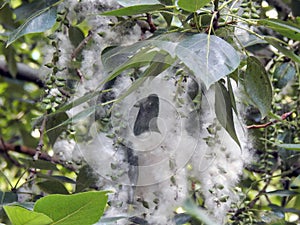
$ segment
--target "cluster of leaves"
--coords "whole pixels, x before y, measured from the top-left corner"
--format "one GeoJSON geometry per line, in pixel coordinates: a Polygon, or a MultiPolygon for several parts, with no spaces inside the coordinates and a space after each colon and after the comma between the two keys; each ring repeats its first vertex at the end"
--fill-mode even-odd
{"type": "MultiPolygon", "coordinates": [[[[206,0],[179,0],[176,6],[173,0],[143,0],[139,1],[117,0],[122,8],[104,13],[101,15],[117,17],[120,22],[119,26],[129,21],[143,21],[151,25],[143,14],[151,14],[158,29],[151,38],[126,47],[107,48],[101,55],[104,67],[109,76],[102,82],[100,86],[116,77],[126,70],[144,68],[124,97],[134,90],[146,79],[151,76],[157,76],[176,62],[187,68],[196,79],[201,81],[207,88],[214,84],[216,89],[216,116],[220,123],[237,143],[239,143],[234,127],[233,116],[237,111],[231,81],[242,85],[248,100],[245,104],[249,105],[248,123],[265,123],[272,119],[278,121],[261,129],[254,129],[253,135],[256,139],[255,148],[260,161],[245,172],[245,177],[239,186],[245,194],[244,200],[231,215],[230,224],[246,224],[250,221],[264,222],[263,213],[267,215],[268,221],[274,223],[289,221],[291,214],[300,215],[299,172],[299,124],[296,118],[299,113],[299,62],[300,21],[298,17],[285,21],[267,18],[259,11],[256,2],[242,3],[240,9],[236,1],[216,1],[212,4],[206,0]],[[245,41],[234,32],[238,28],[246,30],[250,40],[245,41]],[[259,50],[266,50],[271,45],[275,49],[270,55],[263,53],[263,60],[255,56],[260,54],[259,50]],[[279,115],[292,111],[291,121],[282,121],[279,115]],[[282,93],[284,87],[287,91],[282,93]]],[[[51,163],[8,154],[3,147],[3,156],[6,160],[0,166],[9,172],[9,177],[1,176],[1,180],[17,185],[10,185],[12,192],[2,192],[2,204],[12,224],[23,224],[24,218],[32,224],[49,224],[53,223],[66,224],[62,221],[71,215],[73,210],[52,210],[58,206],[54,202],[64,203],[70,201],[74,206],[81,209],[73,217],[90,218],[93,213],[89,207],[95,208],[95,218],[89,222],[77,220],[77,224],[90,224],[98,220],[102,214],[106,203],[106,192],[97,192],[68,196],[51,195],[36,201],[32,211],[16,206],[7,206],[7,204],[17,201],[17,194],[22,186],[37,184],[40,189],[49,194],[67,194],[71,188],[66,189],[66,183],[75,184],[75,192],[85,191],[94,184],[85,167],[75,174],[64,168],[59,169],[51,163]],[[90,204],[85,212],[85,203],[89,204],[88,198],[99,199],[100,205],[90,204]],[[76,181],[67,177],[76,176],[76,181]],[[27,180],[20,179],[26,174],[27,180]],[[49,176],[45,171],[52,171],[49,176]],[[21,165],[26,167],[20,171],[21,165]]],[[[40,66],[42,60],[33,58],[33,52],[40,52],[43,45],[50,42],[55,46],[55,40],[36,33],[45,31],[52,28],[52,32],[66,26],[69,32],[70,41],[78,51],[85,47],[81,44],[90,40],[89,32],[80,23],[69,25],[64,12],[57,12],[57,7],[62,1],[52,0],[50,1],[32,1],[28,3],[0,1],[0,22],[7,35],[0,35],[1,55],[5,56],[7,68],[12,77],[18,78],[18,63],[24,63],[35,67],[40,66]]],[[[41,106],[39,99],[43,93],[37,88],[19,81],[4,78],[0,78],[0,116],[1,138],[0,146],[5,146],[4,142],[35,148],[40,140],[33,138],[31,134],[31,120],[45,112],[41,120],[47,119],[48,138],[51,146],[67,126],[95,113],[96,107],[90,107],[70,118],[64,112],[91,99],[101,93],[97,91],[68,103],[63,102],[46,95],[41,106]]],[[[53,69],[44,87],[49,90],[62,87],[65,80],[55,76],[58,69],[56,65],[59,49],[50,64],[46,65],[53,69]]],[[[192,215],[204,221],[209,221],[202,212],[187,203],[186,210],[192,215]]],[[[75,63],[69,69],[78,73],[80,58],[74,52],[75,63]]],[[[7,190],[9,185],[3,185],[0,189],[7,190]]],[[[56,162],[67,167],[65,163],[56,162]]]]}
{"type": "Polygon", "coordinates": [[[103,214],[106,204],[107,200],[107,196],[105,192],[87,192],[71,195],[65,195],[55,194],[44,197],[36,201],[34,205],[33,210],[29,209],[25,209],[33,206],[20,204],[19,206],[11,206],[7,205],[3,207],[10,220],[12,224],[20,225],[23,224],[32,224],[30,225],[39,224],[39,225],[46,224],[61,224],[59,225],[68,224],[93,224],[97,222],[103,214]]]}

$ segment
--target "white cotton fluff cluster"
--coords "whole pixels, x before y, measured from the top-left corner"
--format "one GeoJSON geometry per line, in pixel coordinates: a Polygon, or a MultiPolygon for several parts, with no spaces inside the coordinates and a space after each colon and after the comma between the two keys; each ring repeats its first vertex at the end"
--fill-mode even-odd
{"type": "MultiPolygon", "coordinates": [[[[174,212],[188,196],[190,190],[189,177],[195,178],[200,181],[200,188],[205,200],[206,211],[221,224],[225,221],[231,203],[238,201],[237,195],[233,190],[238,181],[244,167],[251,159],[246,132],[235,117],[236,128],[242,148],[237,145],[226,131],[218,124],[214,110],[214,90],[213,86],[206,92],[201,105],[201,114],[195,113],[194,105],[187,95],[186,91],[179,91],[178,86],[174,79],[174,71],[170,69],[154,78],[147,79],[144,83],[112,108],[112,127],[110,132],[116,134],[114,138],[108,137],[107,133],[98,132],[96,120],[91,126],[88,135],[93,139],[89,138],[87,142],[77,143],[75,148],[73,142],[59,141],[54,145],[54,152],[61,154],[65,160],[81,157],[88,163],[99,176],[99,188],[115,190],[109,199],[111,204],[106,213],[105,217],[124,216],[136,216],[147,220],[149,224],[174,224],[173,218],[174,212]],[[157,121],[157,126],[160,132],[149,132],[137,136],[133,134],[132,129],[139,109],[135,104],[152,94],[156,94],[159,98],[159,115],[157,121]],[[135,187],[131,187],[132,181],[128,175],[130,168],[126,158],[126,147],[131,148],[138,157],[138,165],[134,169],[138,172],[135,187]],[[133,193],[135,202],[128,204],[129,193],[133,193]],[[125,147],[117,144],[117,140],[122,142],[125,147]]],[[[98,15],[102,12],[120,7],[115,1],[91,0],[82,1],[70,0],[64,0],[60,7],[69,9],[68,18],[73,23],[83,20],[94,29],[94,34],[88,45],[82,51],[83,61],[80,69],[85,78],[84,82],[78,85],[77,97],[84,96],[88,91],[93,91],[106,76],[101,60],[101,52],[107,47],[113,45],[127,45],[137,42],[140,38],[140,29],[136,26],[125,29],[121,27],[112,28],[108,25],[115,19],[98,15]]],[[[65,33],[58,33],[60,54],[58,65],[62,68],[70,66],[71,55],[75,48],[65,33]]],[[[131,79],[125,76],[118,77],[112,90],[118,98],[123,95],[132,83],[131,79]]],[[[84,103],[83,106],[77,107],[68,113],[74,115],[89,105],[84,103]]],[[[68,70],[61,70],[59,76],[67,77],[68,70]]],[[[128,220],[119,220],[114,224],[128,224],[128,220]]],[[[183,84],[183,90],[187,90],[187,84],[183,84]]]]}
{"type": "Polygon", "coordinates": [[[214,105],[214,91],[212,87],[206,94],[201,107],[203,110],[201,115],[202,127],[200,137],[198,144],[198,150],[192,160],[192,165],[196,169],[192,171],[192,175],[200,180],[201,186],[201,191],[204,195],[205,199],[205,204],[210,214],[214,216],[217,221],[222,225],[225,221],[227,212],[230,208],[231,204],[238,201],[238,195],[234,190],[234,188],[242,174],[243,168],[251,162],[252,156],[250,152],[251,144],[247,132],[240,119],[234,117],[235,128],[241,147],[234,141],[224,128],[221,127],[216,120],[214,105]],[[202,150],[206,148],[205,155],[200,155],[202,150]]]}
{"type": "MultiPolygon", "coordinates": [[[[94,137],[93,141],[89,143],[78,144],[77,147],[81,152],[84,158],[99,176],[99,186],[107,189],[114,187],[115,193],[110,199],[112,207],[106,212],[106,216],[111,216],[122,215],[143,217],[151,224],[172,224],[173,211],[185,200],[188,194],[188,183],[185,167],[192,156],[197,145],[197,140],[191,137],[187,133],[184,126],[188,116],[187,112],[193,108],[191,100],[183,105],[190,108],[184,108],[182,103],[173,104],[177,88],[174,84],[175,81],[171,81],[164,78],[165,73],[155,78],[147,80],[142,86],[132,93],[127,96],[123,101],[115,105],[112,111],[113,118],[112,119],[113,130],[117,133],[119,139],[123,139],[126,146],[133,149],[138,158],[139,164],[136,169],[138,170],[138,179],[134,191],[134,204],[127,204],[131,183],[128,174],[128,165],[124,151],[122,147],[115,146],[112,138],[107,137],[105,133],[97,133],[97,129],[91,132],[94,137]],[[158,94],[160,101],[159,105],[160,111],[158,122],[158,127],[161,133],[154,132],[150,132],[137,137],[132,132],[132,124],[137,112],[135,104],[152,93],[158,94]],[[159,91],[156,87],[161,87],[159,91]]],[[[113,90],[118,96],[122,96],[131,83],[130,79],[124,76],[117,79],[113,90]]],[[[120,220],[117,224],[128,224],[128,222],[120,220]]],[[[197,124],[196,117],[195,124],[197,124]]]]}

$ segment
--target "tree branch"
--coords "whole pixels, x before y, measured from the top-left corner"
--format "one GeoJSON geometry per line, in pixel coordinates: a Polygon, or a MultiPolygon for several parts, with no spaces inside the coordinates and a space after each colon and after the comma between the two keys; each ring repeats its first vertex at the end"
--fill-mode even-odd
{"type": "MultiPolygon", "coordinates": [[[[16,79],[20,80],[34,83],[40,87],[44,87],[44,81],[39,78],[37,69],[34,69],[25,64],[21,63],[17,63],[17,70],[16,79]]],[[[8,77],[13,79],[14,77],[9,73],[6,61],[2,59],[0,59],[0,76],[8,77]]]]}
{"type": "MultiPolygon", "coordinates": [[[[6,154],[10,151],[12,151],[20,153],[31,156],[33,157],[37,155],[37,150],[26,146],[16,145],[9,143],[4,142],[0,142],[0,153],[2,153],[6,154]]],[[[73,171],[77,170],[71,165],[67,164],[63,161],[53,157],[44,152],[39,152],[38,156],[39,159],[44,160],[51,162],[55,164],[59,164],[68,169],[72,171],[73,171]]]]}

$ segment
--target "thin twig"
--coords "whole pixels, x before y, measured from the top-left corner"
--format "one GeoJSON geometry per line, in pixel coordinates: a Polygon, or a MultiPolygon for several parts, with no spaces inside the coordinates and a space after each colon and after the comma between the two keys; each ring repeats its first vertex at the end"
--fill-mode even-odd
{"type": "Polygon", "coordinates": [[[146,12],[147,18],[147,20],[146,20],[150,27],[149,31],[152,33],[154,33],[157,29],[152,20],[152,18],[151,14],[147,13],[146,12]]]}
{"type": "Polygon", "coordinates": [[[88,33],[88,34],[75,49],[71,55],[71,59],[73,60],[77,57],[80,52],[87,44],[92,37],[94,33],[94,32],[90,30],[88,33]]]}
{"type": "Polygon", "coordinates": [[[7,148],[5,143],[2,137],[0,137],[1,144],[3,147],[5,151],[4,150],[4,154],[3,152],[5,158],[13,163],[14,165],[19,166],[20,166],[20,163],[18,162],[9,155],[6,148],[7,148]]]}
{"type": "Polygon", "coordinates": [[[25,146],[20,145],[16,145],[9,143],[5,143],[7,142],[1,143],[0,141],[0,154],[1,152],[3,153],[11,151],[16,152],[34,157],[36,155],[39,155],[39,159],[42,160],[48,161],[53,163],[56,164],[62,165],[64,167],[72,171],[76,171],[76,169],[66,162],[51,156],[44,152],[41,152],[38,154],[36,149],[25,146]]]}
{"type": "Polygon", "coordinates": [[[76,71],[77,76],[80,78],[80,82],[83,83],[84,79],[84,77],[81,71],[79,71],[81,70],[77,68],[76,71]]]}
{"type": "MultiPolygon", "coordinates": [[[[252,129],[265,128],[269,126],[278,122],[280,121],[278,120],[274,120],[269,122],[268,122],[264,124],[255,125],[251,125],[247,126],[247,129],[252,129]]],[[[288,118],[293,112],[288,112],[286,113],[285,113],[281,115],[281,119],[284,120],[288,118]]]]}

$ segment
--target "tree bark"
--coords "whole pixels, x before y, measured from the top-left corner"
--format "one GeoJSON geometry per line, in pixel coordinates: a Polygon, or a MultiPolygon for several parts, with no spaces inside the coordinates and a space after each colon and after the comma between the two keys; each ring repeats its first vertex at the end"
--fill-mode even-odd
{"type": "MultiPolygon", "coordinates": [[[[21,80],[23,81],[30,82],[34,83],[40,87],[44,87],[44,81],[39,78],[37,69],[34,69],[25,64],[21,63],[17,63],[17,73],[15,79],[21,80]]],[[[8,77],[9,78],[14,79],[14,78],[9,72],[7,68],[7,63],[3,60],[0,59],[0,76],[8,77]]]]}

